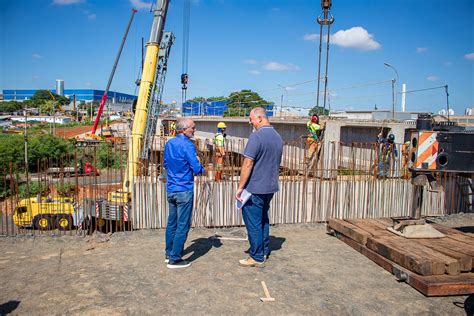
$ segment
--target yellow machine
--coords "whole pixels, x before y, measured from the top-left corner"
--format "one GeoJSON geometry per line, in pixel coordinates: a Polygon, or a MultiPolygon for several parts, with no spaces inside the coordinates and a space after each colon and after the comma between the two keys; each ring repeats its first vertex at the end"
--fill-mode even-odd
{"type": "Polygon", "coordinates": [[[142,151],[148,147],[146,140],[155,135],[148,132],[156,130],[148,119],[158,117],[154,106],[158,105],[156,96],[162,95],[158,91],[162,88],[167,67],[166,62],[174,36],[169,32],[163,32],[169,0],[158,0],[155,6],[153,22],[149,41],[146,45],[146,52],[133,121],[131,137],[128,147],[128,158],[122,188],[108,193],[106,199],[101,198],[97,199],[88,198],[84,200],[84,222],[87,230],[102,229],[109,227],[131,227],[129,214],[132,206],[131,202],[134,178],[138,175],[140,162],[145,158],[142,151]],[[113,221],[114,225],[107,225],[113,221]],[[160,47],[162,40],[164,44],[160,47]]]}
{"type": "Polygon", "coordinates": [[[146,52],[143,69],[134,117],[131,139],[129,145],[127,164],[127,168],[122,189],[108,194],[108,203],[128,203],[131,199],[132,186],[133,178],[138,174],[140,154],[143,148],[143,138],[145,131],[148,113],[148,105],[155,83],[158,59],[159,48],[163,35],[163,30],[167,13],[169,0],[162,0],[157,2],[154,12],[154,16],[150,39],[146,46],[146,52]]]}
{"type": "Polygon", "coordinates": [[[79,212],[76,212],[72,199],[68,198],[49,199],[45,198],[38,199],[38,198],[33,197],[20,200],[14,211],[13,218],[14,224],[20,227],[31,227],[36,229],[45,230],[51,229],[68,230],[79,224],[79,212]]]}

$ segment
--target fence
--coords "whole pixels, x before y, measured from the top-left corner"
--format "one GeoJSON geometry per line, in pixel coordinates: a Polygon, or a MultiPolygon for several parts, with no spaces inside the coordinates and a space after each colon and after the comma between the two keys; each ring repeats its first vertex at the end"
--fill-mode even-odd
{"type": "MultiPolygon", "coordinates": [[[[67,234],[86,233],[83,227],[87,223],[90,231],[97,229],[107,232],[128,229],[162,228],[166,226],[168,207],[166,200],[166,183],[162,182],[164,140],[157,137],[151,148],[149,158],[140,164],[140,175],[133,180],[132,203],[125,205],[106,205],[107,193],[121,188],[124,177],[127,147],[103,145],[89,148],[80,148],[62,157],[55,157],[35,163],[27,176],[16,171],[15,166],[11,165],[0,178],[4,198],[0,205],[0,235],[29,234],[67,234]],[[93,171],[86,173],[86,165],[99,168],[99,174],[93,171]],[[115,221],[106,220],[113,212],[115,221]],[[87,222],[92,215],[96,221],[87,222]],[[25,197],[32,197],[25,205],[25,197]]],[[[409,216],[412,197],[412,188],[407,168],[407,158],[399,144],[387,151],[374,143],[353,143],[349,144],[330,142],[313,144],[314,154],[310,158],[306,140],[285,144],[279,176],[280,191],[274,195],[270,210],[271,224],[324,222],[331,218],[357,218],[409,216]]],[[[243,225],[241,213],[234,205],[243,152],[247,140],[233,139],[226,141],[226,157],[222,171],[222,180],[216,182],[212,140],[202,139],[196,141],[199,158],[207,170],[205,175],[195,177],[195,185],[193,227],[219,227],[243,225]]],[[[440,192],[424,190],[422,215],[439,215],[467,210],[468,204],[463,202],[464,191],[460,189],[459,183],[473,183],[471,179],[451,174],[437,174],[437,182],[444,189],[440,192]]]]}

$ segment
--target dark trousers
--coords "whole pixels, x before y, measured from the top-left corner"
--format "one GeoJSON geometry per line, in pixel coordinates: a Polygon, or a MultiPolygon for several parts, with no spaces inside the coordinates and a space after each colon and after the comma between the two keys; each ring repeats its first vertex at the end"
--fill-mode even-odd
{"type": "Polygon", "coordinates": [[[273,197],[274,193],[268,194],[252,194],[251,198],[247,202],[242,209],[243,219],[246,226],[250,245],[249,255],[256,261],[263,262],[265,258],[270,252],[269,246],[270,242],[269,237],[269,220],[268,213],[271,201],[273,197]]]}

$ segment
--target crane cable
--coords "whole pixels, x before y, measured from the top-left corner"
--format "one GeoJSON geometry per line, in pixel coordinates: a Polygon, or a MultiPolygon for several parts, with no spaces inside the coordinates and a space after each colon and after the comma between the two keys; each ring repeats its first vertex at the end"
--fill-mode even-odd
{"type": "Polygon", "coordinates": [[[189,77],[188,76],[188,66],[189,44],[190,20],[190,0],[184,0],[183,7],[183,39],[182,62],[182,73],[181,77],[182,91],[182,97],[181,108],[186,100],[187,85],[189,77]]]}

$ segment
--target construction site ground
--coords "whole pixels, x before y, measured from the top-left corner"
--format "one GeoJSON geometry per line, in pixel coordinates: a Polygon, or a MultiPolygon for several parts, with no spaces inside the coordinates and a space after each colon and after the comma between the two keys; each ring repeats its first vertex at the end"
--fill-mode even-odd
{"type": "MultiPolygon", "coordinates": [[[[472,315],[474,308],[474,296],[426,297],[405,283],[397,282],[395,277],[339,240],[327,234],[325,224],[271,226],[271,255],[265,268],[244,268],[238,266],[238,260],[246,257],[248,241],[212,238],[215,234],[236,239],[245,237],[245,228],[211,229],[191,229],[185,248],[186,257],[194,263],[190,268],[169,270],[164,262],[164,230],[145,230],[108,235],[97,233],[91,236],[24,236],[0,238],[0,314],[90,314],[94,315],[113,314],[252,314],[371,315],[428,314],[451,315],[472,315]],[[264,280],[275,302],[261,302],[259,298],[265,296],[260,282],[264,280]]],[[[458,214],[437,219],[441,224],[474,228],[474,214],[458,214]]]]}

